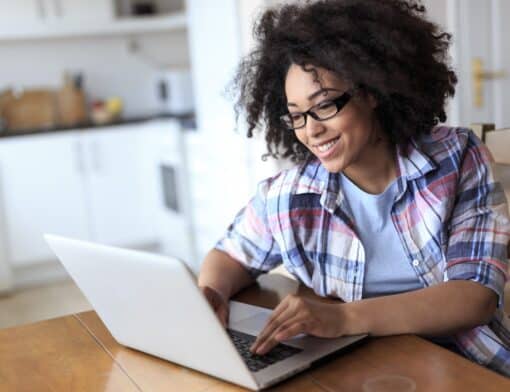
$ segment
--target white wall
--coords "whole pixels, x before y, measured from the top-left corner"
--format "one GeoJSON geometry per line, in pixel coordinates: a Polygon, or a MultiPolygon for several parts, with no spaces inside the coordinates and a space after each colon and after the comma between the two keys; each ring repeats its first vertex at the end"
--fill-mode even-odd
{"type": "Polygon", "coordinates": [[[129,37],[105,37],[60,39],[8,42],[0,43],[0,90],[8,87],[23,88],[45,87],[57,88],[61,83],[64,70],[82,71],[84,75],[84,86],[89,98],[105,98],[109,96],[119,96],[125,101],[125,115],[141,115],[156,111],[158,106],[155,84],[159,69],[166,66],[189,67],[189,60],[186,31],[169,33],[147,34],[136,38],[140,51],[136,53],[129,52],[129,37]]]}
{"type": "Polygon", "coordinates": [[[446,28],[448,23],[447,22],[447,0],[421,0],[427,9],[427,13],[429,17],[433,22],[437,23],[444,28],[446,28]]]}

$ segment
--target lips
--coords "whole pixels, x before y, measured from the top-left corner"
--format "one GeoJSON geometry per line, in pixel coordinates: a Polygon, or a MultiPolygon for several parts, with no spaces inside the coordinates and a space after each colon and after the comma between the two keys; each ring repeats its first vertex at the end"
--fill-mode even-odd
{"type": "Polygon", "coordinates": [[[324,159],[329,157],[333,154],[336,149],[337,146],[340,139],[340,137],[335,137],[337,138],[331,139],[322,143],[313,145],[313,148],[319,158],[324,159]]]}

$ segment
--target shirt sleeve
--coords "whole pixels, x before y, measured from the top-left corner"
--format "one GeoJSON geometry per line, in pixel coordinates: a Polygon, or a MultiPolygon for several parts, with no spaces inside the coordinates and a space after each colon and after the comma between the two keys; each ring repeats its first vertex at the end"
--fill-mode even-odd
{"type": "Polygon", "coordinates": [[[267,194],[271,183],[271,179],[263,181],[259,185],[256,194],[248,203],[236,216],[233,222],[228,228],[223,238],[218,241],[215,248],[221,251],[225,252],[238,261],[246,268],[251,276],[255,278],[263,272],[267,272],[281,264],[282,260],[280,250],[269,228],[266,204],[267,202],[267,194]]]}
{"type": "Polygon", "coordinates": [[[499,297],[498,306],[503,306],[504,287],[508,274],[507,246],[510,238],[510,225],[507,202],[501,184],[494,180],[491,164],[493,160],[488,149],[473,133],[469,131],[468,138],[460,168],[460,173],[456,198],[448,229],[448,242],[446,275],[449,280],[469,280],[477,282],[495,291],[499,297]]]}

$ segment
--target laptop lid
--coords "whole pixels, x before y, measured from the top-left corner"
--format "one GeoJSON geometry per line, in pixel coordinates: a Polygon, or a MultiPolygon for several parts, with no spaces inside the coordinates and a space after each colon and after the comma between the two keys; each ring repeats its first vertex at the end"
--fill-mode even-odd
{"type": "Polygon", "coordinates": [[[253,389],[258,389],[257,384],[207,302],[196,285],[194,277],[178,259],[143,252],[111,247],[47,234],[45,239],[116,340],[124,345],[235,383],[253,389]]]}

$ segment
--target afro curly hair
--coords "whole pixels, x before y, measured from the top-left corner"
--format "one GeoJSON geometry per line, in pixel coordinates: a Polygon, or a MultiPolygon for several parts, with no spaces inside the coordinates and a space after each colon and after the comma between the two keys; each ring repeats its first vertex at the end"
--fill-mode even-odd
{"type": "Polygon", "coordinates": [[[410,139],[429,132],[437,123],[446,121],[445,104],[448,97],[453,97],[457,80],[456,73],[449,67],[448,48],[452,37],[425,17],[425,8],[419,0],[320,0],[294,4],[286,4],[266,9],[256,22],[254,29],[255,47],[240,63],[231,86],[235,94],[235,108],[237,116],[244,115],[248,125],[248,138],[258,126],[263,129],[269,156],[277,158],[289,158],[296,163],[311,158],[311,153],[299,141],[293,132],[288,130],[279,117],[287,112],[285,89],[285,80],[289,67],[293,64],[302,66],[309,65],[326,69],[334,73],[355,88],[371,94],[378,102],[375,112],[376,117],[392,144],[406,145],[410,139]]]}

